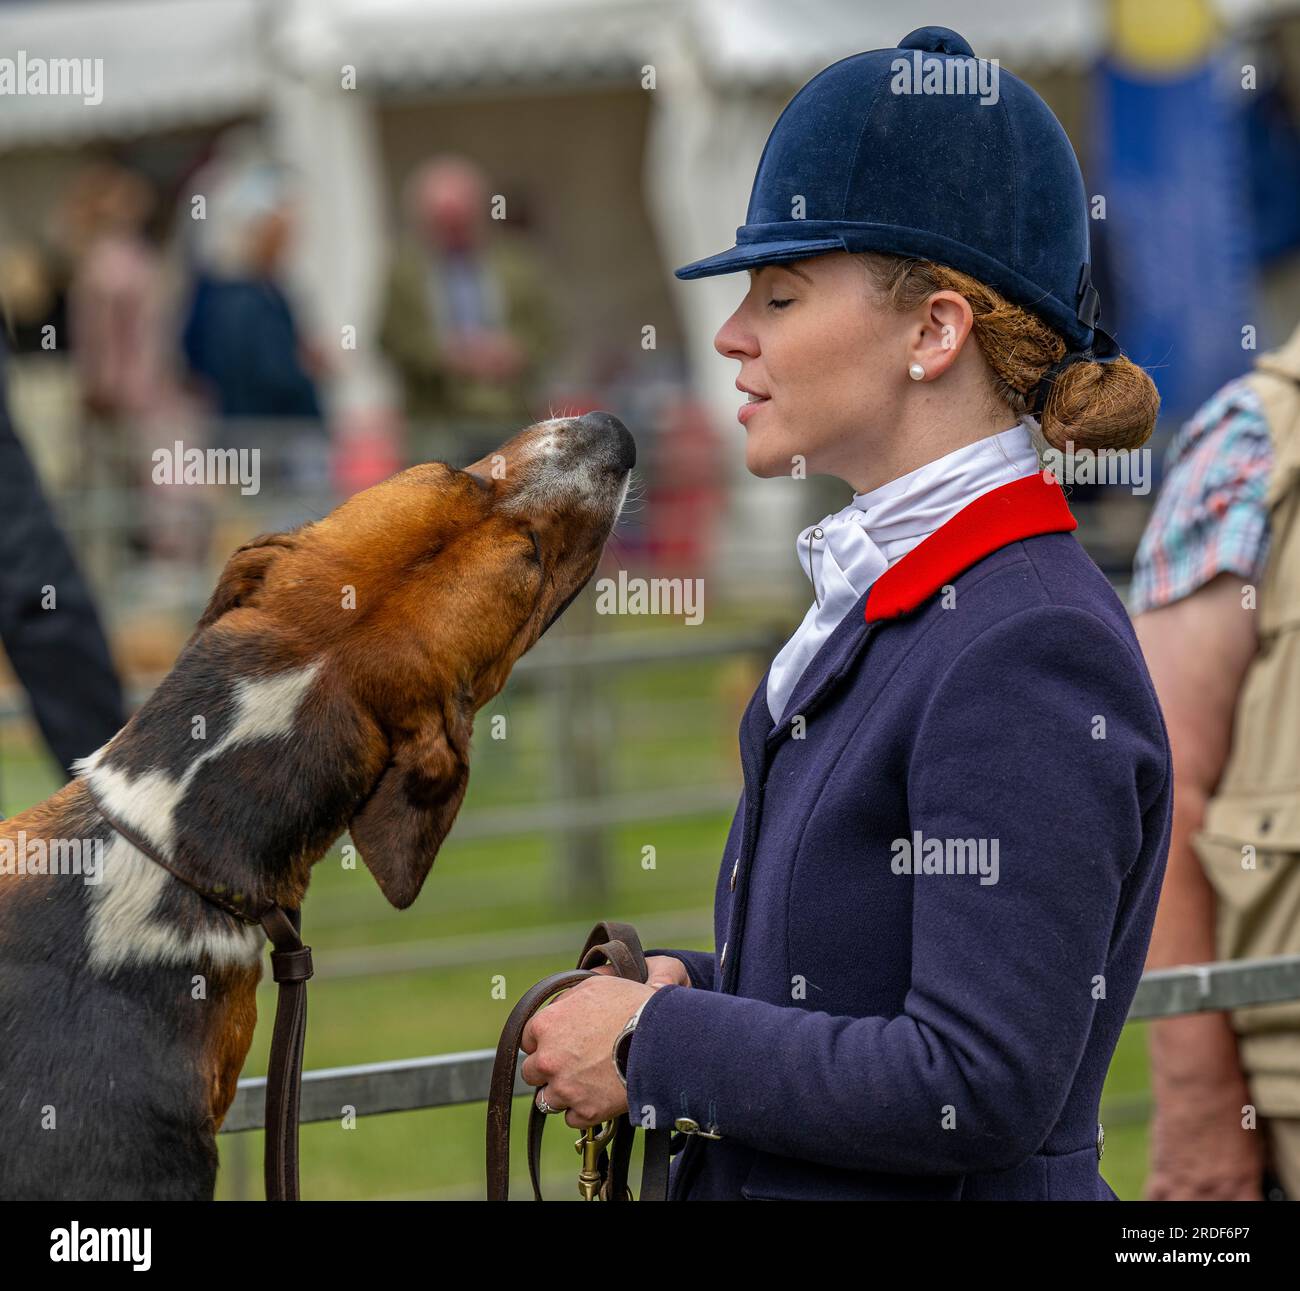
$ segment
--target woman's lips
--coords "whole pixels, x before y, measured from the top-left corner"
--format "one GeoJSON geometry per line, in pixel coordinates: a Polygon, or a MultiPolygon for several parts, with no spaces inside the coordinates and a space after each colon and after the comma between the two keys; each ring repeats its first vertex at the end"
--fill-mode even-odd
{"type": "Polygon", "coordinates": [[[770,402],[770,397],[756,397],[751,395],[748,401],[740,406],[737,415],[739,421],[743,426],[761,408],[770,402]]]}

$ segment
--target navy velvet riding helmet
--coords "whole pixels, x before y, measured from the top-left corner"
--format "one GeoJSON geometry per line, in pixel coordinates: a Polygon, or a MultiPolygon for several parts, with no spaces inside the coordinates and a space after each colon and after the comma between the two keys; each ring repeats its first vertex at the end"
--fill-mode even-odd
{"type": "Polygon", "coordinates": [[[1087,199],[1078,162],[1066,133],[1042,98],[992,60],[976,59],[968,42],[950,29],[924,26],[905,37],[896,48],[853,54],[818,73],[786,106],[768,138],[756,173],[745,224],[737,230],[735,247],[675,270],[678,278],[692,279],[835,251],[896,253],[932,260],[969,274],[1042,318],[1068,342],[1066,361],[1107,360],[1120,353],[1112,337],[1097,326],[1101,301],[1091,282],[1087,199]]]}

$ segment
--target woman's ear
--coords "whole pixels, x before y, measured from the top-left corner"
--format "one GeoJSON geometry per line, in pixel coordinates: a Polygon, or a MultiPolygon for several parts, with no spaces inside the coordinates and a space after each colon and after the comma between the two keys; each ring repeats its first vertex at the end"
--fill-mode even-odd
{"type": "Polygon", "coordinates": [[[391,759],[371,794],[352,819],[350,834],[385,897],[397,908],[407,908],[418,895],[442,843],[456,817],[467,787],[470,722],[449,705],[446,712],[433,712],[414,733],[393,741],[391,759]]]}
{"type": "Polygon", "coordinates": [[[267,572],[281,550],[292,549],[295,544],[292,535],[285,533],[263,534],[237,549],[227,562],[206,609],[196,625],[196,630],[208,627],[227,612],[251,602],[262,585],[267,572]]]}
{"type": "Polygon", "coordinates": [[[927,377],[932,378],[944,374],[952,364],[971,334],[973,326],[973,312],[968,301],[956,291],[944,290],[932,294],[922,307],[925,312],[921,327],[908,362],[918,362],[924,369],[927,377]]]}

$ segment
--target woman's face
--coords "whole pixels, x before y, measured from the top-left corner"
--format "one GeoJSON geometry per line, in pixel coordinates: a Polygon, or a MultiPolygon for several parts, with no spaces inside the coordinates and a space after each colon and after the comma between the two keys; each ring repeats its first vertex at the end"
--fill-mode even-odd
{"type": "Polygon", "coordinates": [[[737,411],[747,437],[747,468],[758,477],[791,474],[800,454],[807,474],[831,474],[854,481],[860,477],[863,455],[895,418],[906,377],[909,332],[915,320],[879,305],[870,291],[864,266],[849,253],[837,252],[750,271],[749,289],[741,304],[714,337],[718,352],[741,363],[736,386],[752,398],[737,411]]]}
{"type": "Polygon", "coordinates": [[[250,233],[250,256],[253,266],[260,272],[272,274],[279,268],[286,254],[293,237],[294,229],[294,213],[290,204],[286,203],[261,217],[254,225],[250,233]]]}

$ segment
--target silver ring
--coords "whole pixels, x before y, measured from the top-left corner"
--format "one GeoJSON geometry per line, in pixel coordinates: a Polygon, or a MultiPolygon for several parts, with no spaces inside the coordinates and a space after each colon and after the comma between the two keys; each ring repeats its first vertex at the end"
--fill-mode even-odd
{"type": "Polygon", "coordinates": [[[539,1111],[547,1115],[556,1114],[563,1109],[552,1108],[545,1098],[543,1092],[539,1090],[536,1099],[536,1105],[539,1111]]]}

